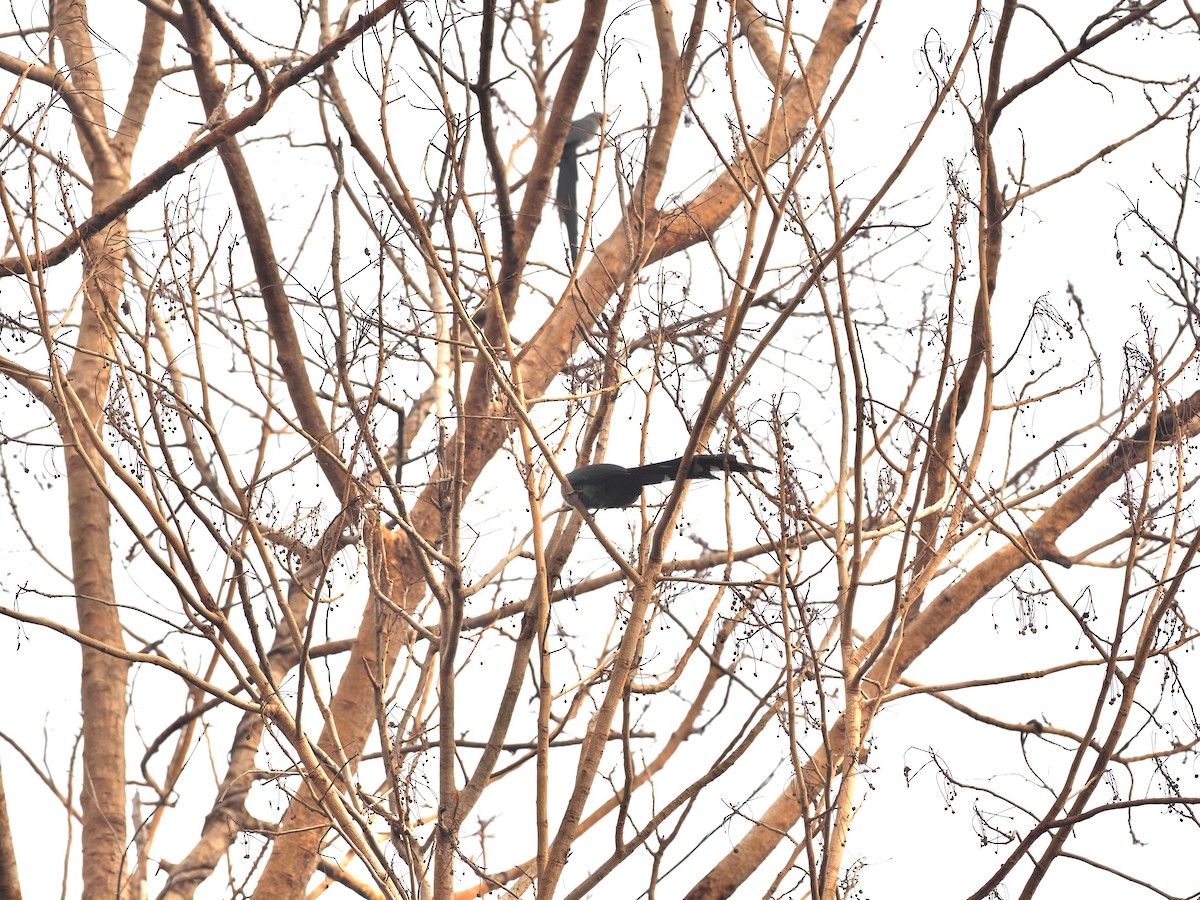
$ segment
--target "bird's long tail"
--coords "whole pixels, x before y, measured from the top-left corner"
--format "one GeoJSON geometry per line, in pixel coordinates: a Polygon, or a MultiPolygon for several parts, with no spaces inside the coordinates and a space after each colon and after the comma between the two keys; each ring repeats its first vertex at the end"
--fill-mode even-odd
{"type": "MultiPolygon", "coordinates": [[[[744,474],[755,471],[767,471],[762,468],[742,461],[732,454],[698,454],[693,457],[687,478],[715,479],[719,472],[725,471],[733,473],[744,474]]],[[[643,485],[656,484],[667,481],[672,481],[677,477],[682,458],[676,458],[671,460],[663,461],[629,469],[630,473],[643,485]]]]}
{"type": "Polygon", "coordinates": [[[559,166],[556,195],[560,218],[567,230],[570,253],[570,260],[573,267],[578,257],[579,247],[579,240],[578,236],[580,220],[577,198],[578,166],[576,143],[568,143],[564,147],[559,166]]]}

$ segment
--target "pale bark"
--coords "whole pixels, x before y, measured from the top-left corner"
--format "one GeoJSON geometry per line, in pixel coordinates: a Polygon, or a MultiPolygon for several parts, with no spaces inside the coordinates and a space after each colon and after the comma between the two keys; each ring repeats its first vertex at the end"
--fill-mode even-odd
{"type": "MultiPolygon", "coordinates": [[[[59,405],[56,412],[64,446],[69,500],[69,529],[79,631],[119,652],[125,649],[112,574],[111,515],[106,489],[105,463],[96,445],[104,440],[105,410],[112,367],[112,335],[124,285],[125,221],[122,215],[84,240],[84,304],[72,362],[56,388],[59,405]]],[[[86,646],[82,648],[81,701],[83,715],[82,834],[84,893],[89,896],[118,897],[131,890],[125,867],[127,840],[125,729],[129,663],[118,657],[86,646]]],[[[135,123],[121,117],[116,131],[130,130],[120,142],[109,138],[103,88],[89,29],[87,5],[80,0],[55,6],[55,35],[69,64],[81,107],[76,115],[84,157],[92,174],[92,210],[104,209],[128,188],[133,147],[155,82],[164,29],[156,16],[147,15],[143,53],[129,109],[140,117],[135,123]]]]}
{"type": "Polygon", "coordinates": [[[12,822],[8,808],[2,772],[0,774],[0,895],[8,900],[21,900],[22,894],[17,861],[12,839],[12,822]]]}

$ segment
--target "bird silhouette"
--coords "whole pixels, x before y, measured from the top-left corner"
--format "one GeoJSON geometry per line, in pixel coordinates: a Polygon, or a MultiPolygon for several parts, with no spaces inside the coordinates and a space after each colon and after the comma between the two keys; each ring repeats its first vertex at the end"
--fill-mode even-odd
{"type": "MultiPolygon", "coordinates": [[[[570,490],[564,488],[563,495],[568,503],[591,510],[629,506],[639,500],[644,486],[676,480],[683,458],[674,459],[631,468],[609,463],[601,463],[581,466],[566,475],[570,490]]],[[[716,479],[718,471],[741,474],[768,470],[739,460],[732,454],[698,454],[693,457],[686,478],[691,479],[716,479]]]]}
{"type": "Polygon", "coordinates": [[[556,195],[560,217],[567,231],[569,241],[571,266],[575,264],[579,251],[579,223],[581,219],[578,210],[577,192],[578,178],[578,152],[580,146],[600,136],[604,115],[599,112],[593,112],[572,122],[559,162],[556,195]]]}

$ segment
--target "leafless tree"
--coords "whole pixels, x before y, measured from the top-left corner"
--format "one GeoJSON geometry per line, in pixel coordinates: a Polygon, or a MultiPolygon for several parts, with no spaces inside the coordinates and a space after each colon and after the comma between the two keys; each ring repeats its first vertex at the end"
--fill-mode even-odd
{"type": "Polygon", "coordinates": [[[210,0],[63,0],[21,10],[0,36],[5,81],[0,194],[7,234],[0,265],[0,451],[9,535],[1,584],[13,701],[1,731],[0,891],[107,897],[363,897],[914,896],[1028,897],[1083,882],[1123,896],[1197,897],[1200,883],[1179,849],[1196,840],[1197,676],[1184,591],[1199,548],[1190,444],[1200,430],[1195,48],[1200,16],[1186,0],[1093,4],[707,4],[613,8],[603,2],[214,4],[210,0]],[[565,473],[595,461],[631,465],[728,453],[763,469],[651,487],[628,509],[581,509],[565,473]],[[574,175],[579,255],[558,222],[574,175]],[[49,699],[71,680],[78,718],[49,699]],[[570,126],[595,113],[597,141],[570,126]]]}

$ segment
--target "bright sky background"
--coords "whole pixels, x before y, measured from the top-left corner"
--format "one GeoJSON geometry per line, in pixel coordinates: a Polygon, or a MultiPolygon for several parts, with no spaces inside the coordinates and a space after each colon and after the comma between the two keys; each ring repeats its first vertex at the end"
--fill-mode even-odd
{"type": "MultiPolygon", "coordinates": [[[[997,355],[1007,358],[1039,297],[1073,322],[1068,281],[1084,304],[1089,332],[1104,365],[1103,409],[1110,409],[1120,389],[1123,344],[1141,333],[1139,309],[1164,310],[1153,272],[1137,258],[1151,243],[1144,229],[1125,215],[1132,204],[1157,221],[1172,214],[1171,198],[1152,173],[1152,164],[1173,178],[1185,167],[1181,128],[1173,124],[1033,199],[1023,214],[1009,218],[996,307],[997,355]]],[[[971,829],[971,796],[962,794],[944,803],[925,751],[932,747],[956,777],[998,788],[1012,787],[994,742],[1017,742],[1015,735],[974,727],[930,698],[883,712],[875,724],[867,794],[846,860],[864,859],[860,896],[954,898],[974,890],[1003,854],[980,846],[971,829]],[[906,785],[904,766],[921,772],[906,785]]],[[[939,38],[955,51],[964,37],[969,11],[965,4],[892,2],[885,8],[866,46],[855,81],[829,128],[838,177],[855,198],[871,195],[901,155],[935,94],[920,52],[939,38]]],[[[1052,178],[1151,117],[1133,85],[1116,97],[1065,72],[1051,88],[1007,109],[995,143],[1015,169],[1023,140],[1030,183],[1052,178]]],[[[0,680],[11,688],[0,708],[3,731],[34,754],[46,742],[48,766],[61,776],[78,724],[78,649],[66,638],[9,624],[9,650],[0,654],[0,680]]],[[[1036,633],[1018,634],[1023,625],[1011,598],[983,602],[909,674],[918,680],[951,681],[1021,670],[1023,654],[1033,661],[1071,656],[1079,635],[1052,606],[1039,612],[1036,633]]],[[[57,857],[66,835],[65,816],[8,746],[0,747],[27,897],[51,896],[61,881],[57,857]],[[51,866],[32,865],[49,845],[51,866]]],[[[657,79],[647,6],[640,5],[616,14],[606,104],[596,77],[576,114],[596,106],[621,107],[612,126],[620,141],[643,123],[644,89],[653,101],[657,79]]],[[[948,107],[891,197],[906,200],[890,217],[898,225],[948,221],[946,168],[963,166],[967,116],[948,107]]],[[[277,247],[285,248],[305,230],[333,182],[324,152],[255,150],[277,221],[277,247]]],[[[65,487],[59,455],[48,450],[3,448],[11,486],[44,552],[61,565],[65,552],[65,487]]],[[[1170,811],[1155,808],[1135,816],[1135,832],[1147,846],[1132,846],[1119,816],[1080,826],[1111,841],[1112,865],[1126,865],[1169,890],[1196,889],[1191,860],[1168,842],[1170,811]]],[[[1088,687],[1068,697],[1034,684],[977,690],[960,697],[1010,721],[1079,722],[1079,698],[1092,702],[1088,687]]],[[[944,231],[939,224],[924,269],[903,269],[873,288],[899,331],[917,316],[922,290],[946,291],[944,231]]],[[[1022,416],[1018,434],[1036,449],[1098,414],[1102,393],[1093,383],[1022,416]]],[[[202,192],[210,220],[220,221],[232,204],[213,156],[140,208],[146,252],[154,250],[163,199],[202,192]]],[[[20,543],[0,548],[0,600],[27,609],[67,610],[71,597],[17,596],[25,582],[67,592],[20,543]]],[[[194,128],[178,98],[162,96],[136,161],[142,174],[164,160],[194,128]],[[175,115],[169,136],[156,143],[155,129],[175,115]]],[[[717,794],[736,801],[772,773],[746,811],[759,812],[776,796],[790,771],[776,740],[717,794]]],[[[1081,333],[1069,341],[1062,332],[1018,345],[1039,372],[1057,356],[1056,385],[1084,377],[1088,362],[1081,333]]],[[[687,198],[710,179],[718,164],[699,127],[684,125],[678,140],[691,167],[673,166],[666,191],[687,198]]],[[[1196,44],[1141,34],[1127,52],[1154,55],[1158,77],[1181,75],[1195,68],[1196,44]]],[[[1009,85],[1041,67],[1055,49],[1043,36],[1015,33],[1004,70],[1009,85]]],[[[571,641],[613,626],[613,605],[603,596],[557,612],[571,641]]],[[[743,833],[737,821],[715,833],[667,885],[681,892],[743,833]]],[[[1089,895],[1114,885],[1062,860],[1041,888],[1045,896],[1089,895]]],[[[677,258],[666,261],[665,291],[680,291],[691,276],[690,299],[700,307],[716,305],[702,290],[721,282],[677,258]]],[[[708,484],[691,491],[685,526],[722,546],[724,525],[702,514],[723,488],[708,484]]],[[[314,137],[316,124],[291,113],[312,108],[286,99],[253,133],[314,137]]],[[[651,457],[675,456],[688,424],[677,417],[655,422],[651,457]]],[[[915,237],[901,227],[880,234],[897,245],[876,259],[877,276],[911,259],[915,237]]],[[[827,413],[800,371],[784,387],[795,392],[798,415],[824,423],[827,413]]],[[[609,461],[634,462],[641,409],[631,399],[631,420],[610,447],[609,461]]],[[[296,294],[322,288],[328,251],[322,246],[298,266],[296,294]]],[[[13,388],[0,388],[0,414],[7,423],[43,417],[13,388]]],[[[596,233],[605,238],[617,220],[618,199],[602,175],[596,233]]],[[[561,229],[549,211],[535,245],[544,259],[560,260],[561,229]]],[[[1031,740],[1029,758],[1049,780],[1069,757],[1031,740]]],[[[496,538],[527,526],[504,512],[523,503],[494,492],[496,538]]],[[[508,834],[498,821],[490,859],[512,862],[507,843],[528,847],[531,834],[508,834]]],[[[133,61],[108,50],[101,62],[116,97],[133,61]]],[[[95,31],[130,54],[122,19],[95,15],[95,31]]],[[[729,109],[721,84],[696,105],[712,127],[729,109]]],[[[195,834],[159,834],[155,850],[165,857],[188,848],[195,834]]],[[[1088,571],[1051,571],[1071,598],[1087,588],[1088,571]]],[[[134,708],[129,727],[157,734],[162,710],[134,708]]],[[[565,46],[578,5],[562,2],[551,11],[564,28],[553,53],[565,46]]],[[[726,259],[737,260],[739,215],[717,239],[726,259]]],[[[172,717],[179,689],[157,671],[135,667],[134,680],[162,679],[172,717]]],[[[602,568],[584,538],[571,570],[584,575],[602,568]]],[[[504,458],[481,480],[477,493],[501,482],[512,463],[504,458]]],[[[528,337],[540,322],[536,308],[517,317],[513,332],[528,337]]],[[[429,148],[412,112],[417,140],[401,151],[414,160],[429,148]]],[[[1092,535],[1069,532],[1062,545],[1068,553],[1092,544],[1092,535]]],[[[10,281],[0,286],[0,305],[28,302],[10,281]]],[[[228,736],[213,733],[214,768],[223,769],[228,736]]],[[[627,534],[619,511],[600,519],[610,535],[627,534]]],[[[745,55],[737,57],[743,85],[760,78],[745,55]]],[[[263,792],[261,814],[272,815],[281,795],[263,792]]],[[[970,263],[962,297],[973,303],[975,266],[970,263]]],[[[780,386],[759,373],[757,393],[768,396],[780,386]]],[[[135,595],[156,589],[133,578],[122,587],[135,595]]],[[[180,805],[206,808],[212,797],[180,797],[180,805]]],[[[478,678],[481,693],[496,677],[481,662],[478,678]]],[[[330,612],[354,618],[359,607],[349,603],[330,612]]],[[[765,889],[767,865],[746,890],[765,889]]],[[[673,544],[680,557],[694,552],[688,540],[673,544]]],[[[376,273],[368,270],[360,282],[368,295],[376,273]]],[[[665,780],[655,788],[666,798],[676,787],[665,780]]],[[[998,801],[984,808],[1002,818],[1006,811],[998,801]]],[[[962,89],[971,97],[974,74],[967,72],[962,89]]],[[[827,6],[813,3],[809,17],[822,15],[827,6]]],[[[820,494],[816,472],[805,487],[820,494]]],[[[1092,449],[1072,448],[1072,463],[1092,449]]],[[[350,57],[339,70],[351,82],[350,57]]],[[[117,557],[130,545],[118,534],[117,557]]],[[[815,469],[801,460],[793,463],[801,473],[815,469]]],[[[898,334],[894,352],[909,349],[898,334]]],[[[724,813],[714,804],[710,825],[724,813]]],[[[1094,598],[1103,616],[1105,596],[1094,598]]]]}

